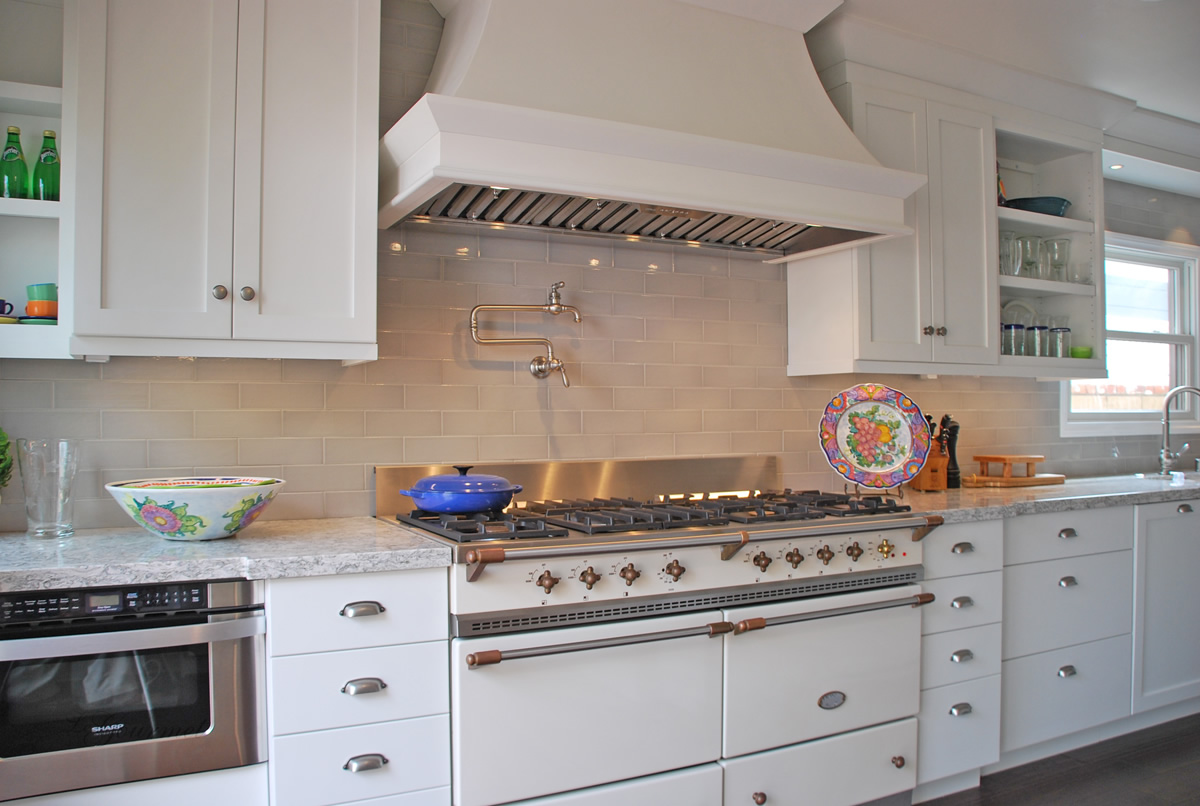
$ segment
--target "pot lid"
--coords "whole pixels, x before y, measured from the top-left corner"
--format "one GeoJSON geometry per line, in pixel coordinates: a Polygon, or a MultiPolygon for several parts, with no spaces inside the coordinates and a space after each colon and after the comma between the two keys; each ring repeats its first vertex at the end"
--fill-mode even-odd
{"type": "Polygon", "coordinates": [[[416,492],[461,493],[486,493],[515,491],[520,489],[501,476],[486,474],[469,474],[470,466],[453,466],[459,473],[429,476],[421,479],[414,484],[412,490],[416,492]]]}

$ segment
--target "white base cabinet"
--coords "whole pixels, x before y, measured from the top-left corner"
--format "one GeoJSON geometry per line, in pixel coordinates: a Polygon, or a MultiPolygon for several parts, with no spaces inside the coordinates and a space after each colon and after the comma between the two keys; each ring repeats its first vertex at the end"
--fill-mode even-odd
{"type": "Polygon", "coordinates": [[[78,136],[73,353],[369,360],[376,357],[376,199],[380,6],[377,0],[90,0],[78,4],[78,136]]]}
{"type": "Polygon", "coordinates": [[[138,804],[169,804],[173,806],[212,806],[217,803],[241,806],[266,806],[268,802],[268,775],[266,762],[242,767],[122,784],[28,798],[17,801],[23,806],[134,806],[138,804]]]}
{"type": "Polygon", "coordinates": [[[432,569],[273,580],[267,584],[268,711],[271,805],[276,806],[323,806],[361,802],[377,806],[447,806],[450,802],[450,746],[447,569],[432,569]]]}
{"type": "Polygon", "coordinates": [[[1196,548],[1200,538],[1200,500],[1138,506],[1135,557],[1133,711],[1137,713],[1200,696],[1200,620],[1197,616],[1197,581],[1200,577],[1200,562],[1196,558],[1196,548]]]}

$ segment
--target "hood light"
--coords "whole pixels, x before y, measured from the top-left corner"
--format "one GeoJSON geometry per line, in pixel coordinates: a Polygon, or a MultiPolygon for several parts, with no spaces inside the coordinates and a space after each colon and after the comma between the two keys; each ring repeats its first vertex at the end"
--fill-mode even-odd
{"type": "Polygon", "coordinates": [[[1112,170],[1120,170],[1124,168],[1124,164],[1114,164],[1109,166],[1111,171],[1112,170]]]}

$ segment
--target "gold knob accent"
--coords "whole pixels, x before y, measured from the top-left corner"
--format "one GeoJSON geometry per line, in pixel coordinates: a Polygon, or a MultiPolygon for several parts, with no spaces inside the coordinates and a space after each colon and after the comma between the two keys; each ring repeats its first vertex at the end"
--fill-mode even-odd
{"type": "Polygon", "coordinates": [[[824,565],[828,565],[835,555],[828,545],[828,543],[816,551],[816,556],[824,565]]]}
{"type": "Polygon", "coordinates": [[[863,548],[859,545],[858,541],[854,543],[846,549],[846,554],[851,557],[853,562],[857,562],[864,552],[863,548]]]}
{"type": "Polygon", "coordinates": [[[590,566],[579,575],[579,580],[584,583],[588,590],[592,590],[594,585],[602,578],[594,572],[594,568],[590,566]]]}
{"type": "Polygon", "coordinates": [[[627,586],[631,586],[635,580],[641,576],[641,572],[636,570],[633,564],[630,563],[620,570],[618,574],[621,578],[625,580],[627,586]]]}
{"type": "Polygon", "coordinates": [[[677,559],[672,559],[670,563],[664,568],[665,573],[669,574],[677,582],[687,569],[679,563],[677,559]]]}
{"type": "Polygon", "coordinates": [[[804,558],[803,554],[797,549],[791,549],[785,556],[785,561],[791,564],[794,570],[803,562],[804,558]]]}
{"type": "Polygon", "coordinates": [[[761,571],[765,572],[770,564],[772,563],[772,558],[767,555],[764,551],[760,551],[752,560],[753,564],[757,566],[761,571]]]}
{"type": "Polygon", "coordinates": [[[878,554],[881,554],[884,559],[887,559],[892,553],[895,547],[885,537],[877,547],[878,554]]]}
{"type": "Polygon", "coordinates": [[[539,586],[543,587],[546,593],[549,594],[554,586],[561,580],[553,576],[549,570],[547,570],[535,581],[539,586]]]}

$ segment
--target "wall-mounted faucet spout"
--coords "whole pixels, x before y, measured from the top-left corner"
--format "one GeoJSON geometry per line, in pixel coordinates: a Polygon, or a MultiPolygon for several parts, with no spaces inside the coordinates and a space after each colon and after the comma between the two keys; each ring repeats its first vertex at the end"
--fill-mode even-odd
{"type": "Polygon", "coordinates": [[[561,373],[564,388],[570,386],[564,363],[554,356],[552,343],[547,339],[538,337],[510,338],[497,337],[485,338],[479,335],[478,313],[484,311],[519,311],[548,313],[556,316],[563,313],[571,313],[577,323],[581,321],[581,315],[575,307],[562,304],[560,290],[565,284],[560,281],[552,285],[549,291],[547,305],[517,305],[511,304],[489,305],[478,305],[473,308],[470,315],[470,329],[473,340],[479,344],[533,344],[544,345],[546,349],[546,356],[538,356],[531,360],[529,367],[531,372],[535,377],[542,378],[548,377],[551,372],[557,371],[561,373]]]}
{"type": "Polygon", "coordinates": [[[1200,397],[1200,388],[1193,386],[1184,385],[1173,388],[1165,394],[1162,406],[1162,443],[1160,451],[1160,475],[1168,475],[1174,468],[1181,455],[1188,449],[1189,446],[1186,442],[1179,452],[1171,452],[1170,447],[1170,406],[1175,398],[1184,393],[1191,393],[1200,397]]]}

